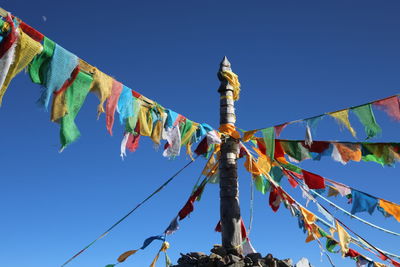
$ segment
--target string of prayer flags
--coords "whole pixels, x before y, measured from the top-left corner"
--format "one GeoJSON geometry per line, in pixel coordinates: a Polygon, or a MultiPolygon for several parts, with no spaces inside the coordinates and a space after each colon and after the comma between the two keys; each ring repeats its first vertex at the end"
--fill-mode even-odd
{"type": "MultiPolygon", "coordinates": [[[[324,156],[331,156],[336,161],[346,164],[350,161],[359,162],[359,161],[374,162],[385,166],[392,166],[395,162],[400,160],[400,143],[379,143],[357,142],[316,141],[313,141],[312,145],[307,145],[305,141],[289,140],[285,140],[275,139],[275,146],[278,150],[280,154],[275,153],[275,158],[287,155],[289,160],[296,162],[299,162],[308,159],[319,160],[324,156]]],[[[257,146],[262,151],[259,147],[264,145],[261,138],[257,138],[257,146]]]]}
{"type": "MultiPolygon", "coordinates": [[[[376,121],[372,108],[372,106],[383,110],[392,118],[397,121],[400,121],[400,104],[399,95],[395,95],[387,98],[377,100],[361,105],[323,114],[308,118],[296,120],[280,124],[272,127],[275,129],[276,136],[279,137],[283,129],[288,125],[296,123],[303,123],[306,128],[306,136],[305,141],[309,146],[313,141],[313,137],[315,134],[316,128],[320,120],[326,116],[332,117],[342,126],[348,130],[355,139],[356,137],[356,133],[351,124],[349,118],[349,112],[352,111],[358,118],[363,125],[367,136],[367,139],[372,138],[380,134],[382,130],[376,121]]],[[[270,127],[258,129],[246,131],[253,135],[259,131],[269,128],[270,127]]]]}
{"type": "MultiPolygon", "coordinates": [[[[280,190],[282,193],[283,199],[290,199],[291,201],[286,203],[288,204],[284,206],[291,210],[295,210],[296,211],[291,213],[299,217],[299,226],[306,232],[308,232],[306,242],[316,240],[320,243],[319,238],[324,237],[327,239],[326,245],[326,249],[331,252],[336,253],[334,247],[338,244],[340,245],[343,257],[353,257],[357,262],[360,257],[363,257],[360,259],[368,259],[366,257],[348,246],[351,242],[379,256],[381,259],[390,261],[392,263],[399,264],[388,256],[390,255],[393,257],[400,257],[400,256],[385,252],[375,247],[363,239],[343,224],[346,228],[356,235],[358,238],[365,246],[360,245],[357,240],[350,236],[344,228],[339,225],[340,227],[331,226],[316,216],[316,215],[304,208],[292,198],[279,186],[280,190]],[[337,231],[339,234],[339,242],[335,240],[317,225],[316,226],[316,221],[322,222],[327,226],[331,228],[331,234],[333,235],[333,231],[337,231]],[[302,213],[302,219],[298,216],[302,213]]],[[[331,218],[331,220],[335,221],[335,226],[340,222],[329,212],[322,206],[321,207],[331,218]]],[[[302,190],[304,190],[302,185],[302,190]]],[[[322,196],[318,194],[318,196],[322,196]]]]}
{"type": "MultiPolygon", "coordinates": [[[[341,226],[336,228],[339,234],[339,242],[335,240],[316,224],[317,221],[322,221],[317,216],[297,203],[295,200],[291,199],[293,204],[288,204],[287,208],[291,207],[290,209],[298,210],[301,212],[294,212],[295,215],[298,216],[299,222],[299,226],[307,233],[307,237],[306,242],[309,242],[313,240],[317,240],[320,245],[321,245],[319,238],[324,237],[326,238],[326,248],[329,252],[336,253],[335,249],[336,245],[340,245],[343,257],[351,257],[357,261],[359,257],[365,259],[367,258],[348,246],[353,239],[341,226]],[[302,215],[300,219],[300,214],[302,215]]],[[[330,217],[338,224],[338,221],[329,213],[330,217]]],[[[376,247],[371,246],[371,249],[379,251],[376,247]]],[[[322,253],[323,251],[322,246],[320,246],[322,253]]],[[[335,228],[331,226],[327,225],[333,229],[335,228]]],[[[287,194],[281,189],[283,193],[287,194]]],[[[326,209],[324,208],[321,206],[322,209],[326,209]]]]}
{"type": "MultiPolygon", "coordinates": [[[[317,219],[316,215],[304,208],[300,205],[296,203],[296,204],[301,211],[302,217],[302,221],[299,216],[299,222],[302,222],[303,225],[307,225],[307,227],[304,226],[304,230],[307,228],[308,235],[306,241],[307,242],[324,237],[326,238],[326,244],[325,246],[326,250],[332,253],[339,253],[335,249],[336,246],[339,245],[342,252],[343,257],[349,257],[354,259],[358,262],[368,258],[361,254],[357,251],[349,247],[350,243],[354,240],[344,229],[344,228],[339,225],[339,227],[331,226],[331,230],[337,231],[339,234],[339,242],[334,239],[318,226],[315,224],[318,219],[317,219]]],[[[335,220],[335,226],[339,222],[335,220]]],[[[370,248],[377,250],[374,246],[370,248]]],[[[331,214],[330,217],[334,218],[331,214]]],[[[367,250],[371,252],[368,248],[367,250]]]]}
{"type": "MultiPolygon", "coordinates": [[[[197,190],[193,193],[191,195],[188,201],[185,205],[173,219],[163,233],[163,234],[159,235],[151,236],[144,240],[143,244],[139,249],[131,250],[125,252],[119,256],[117,260],[118,262],[117,264],[125,261],[129,257],[134,254],[139,250],[143,250],[147,248],[153,241],[157,240],[164,241],[162,246],[152,263],[151,266],[154,266],[158,259],[160,251],[167,252],[165,251],[169,248],[169,244],[166,240],[166,236],[175,233],[179,228],[179,221],[186,217],[189,213],[193,211],[193,203],[196,199],[198,200],[200,196],[204,189],[204,188],[208,181],[206,177],[197,188],[197,190]]],[[[170,261],[169,257],[165,254],[166,260],[166,266],[170,266],[170,261]]],[[[106,265],[109,266],[115,266],[116,264],[112,265],[106,265]]]]}
{"type": "MultiPolygon", "coordinates": [[[[60,136],[62,149],[78,138],[80,134],[74,120],[85,99],[87,93],[91,92],[98,96],[100,102],[97,108],[98,116],[106,111],[106,129],[112,135],[115,111],[119,113],[120,121],[125,127],[125,134],[121,144],[121,155],[125,156],[126,147],[132,152],[137,149],[140,136],[149,136],[157,147],[163,140],[167,140],[163,154],[166,158],[173,158],[179,155],[181,146],[186,146],[187,153],[192,157],[191,147],[193,143],[198,142],[209,132],[214,131],[208,124],[194,122],[175,112],[165,109],[160,105],[127,87],[62,47],[22,21],[10,16],[0,21],[1,26],[0,53],[0,103],[10,81],[17,74],[27,66],[32,82],[43,86],[38,103],[47,109],[51,98],[54,94],[51,112],[51,120],[60,123],[60,136]],[[74,98],[78,95],[78,100],[74,98]]],[[[235,97],[237,97],[240,84],[235,73],[225,72],[226,77],[231,85],[235,88],[235,97]]],[[[206,156],[216,143],[209,143],[206,156]]],[[[241,137],[234,128],[231,133],[238,138],[241,137]]]]}
{"type": "MultiPolygon", "coordinates": [[[[166,250],[169,246],[168,242],[165,241],[165,236],[159,235],[157,236],[152,236],[146,239],[143,243],[142,247],[138,249],[130,250],[123,253],[117,258],[118,263],[116,264],[110,264],[106,266],[114,266],[125,261],[131,256],[135,254],[140,250],[143,250],[150,245],[153,241],[158,240],[163,241],[163,245],[162,248],[164,248],[166,250]],[[163,247],[165,246],[166,248],[163,247]]],[[[157,256],[159,254],[158,252],[157,256]]],[[[157,257],[156,257],[157,259],[159,258],[157,257]]]]}
{"type": "MultiPolygon", "coordinates": [[[[297,187],[298,181],[303,180],[305,185],[307,185],[306,189],[302,186],[303,195],[306,199],[316,202],[316,201],[309,191],[310,190],[331,204],[340,209],[347,214],[362,221],[367,224],[382,231],[396,235],[400,235],[392,231],[379,227],[357,217],[351,215],[360,212],[367,211],[371,214],[371,216],[376,207],[385,217],[394,216],[398,220],[400,213],[400,205],[378,198],[349,187],[345,185],[301,169],[301,174],[300,174],[285,168],[295,165],[288,164],[286,165],[280,165],[282,168],[282,173],[286,175],[291,185],[295,187],[290,180],[295,180],[297,187]],[[328,186],[328,196],[337,196],[338,194],[349,199],[349,203],[353,203],[351,213],[335,205],[320,195],[315,192],[325,189],[328,186]],[[330,185],[326,185],[326,181],[330,183],[330,185]],[[318,191],[311,190],[313,189],[318,191]]],[[[332,222],[332,217],[328,215],[324,209],[317,203],[318,210],[330,221],[332,222]]],[[[275,195],[273,199],[276,199],[275,195]]],[[[275,205],[274,209],[277,209],[275,205]]]]}

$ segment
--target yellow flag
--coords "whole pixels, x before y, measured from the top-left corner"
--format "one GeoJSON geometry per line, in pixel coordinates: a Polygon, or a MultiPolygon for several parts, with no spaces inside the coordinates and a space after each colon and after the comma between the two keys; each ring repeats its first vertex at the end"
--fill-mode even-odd
{"type": "Polygon", "coordinates": [[[34,40],[29,36],[22,31],[19,31],[19,37],[14,56],[14,60],[9,69],[3,84],[0,89],[0,104],[1,106],[2,99],[12,79],[28,65],[32,61],[34,57],[42,51],[42,45],[38,42],[34,40]]]}
{"type": "Polygon", "coordinates": [[[66,90],[63,91],[54,95],[53,100],[51,115],[51,121],[56,122],[57,122],[63,117],[67,114],[68,110],[66,102],[65,94],[66,90]]]}
{"type": "Polygon", "coordinates": [[[257,131],[258,130],[250,130],[252,131],[248,131],[244,132],[244,136],[242,140],[244,142],[248,142],[250,139],[251,141],[251,139],[257,131]]]}
{"type": "Polygon", "coordinates": [[[153,142],[157,145],[160,145],[160,142],[163,129],[163,122],[160,120],[158,120],[153,128],[153,130],[151,134],[151,138],[153,142]]]}
{"type": "MultiPolygon", "coordinates": [[[[111,94],[112,86],[113,82],[113,78],[107,75],[96,68],[94,68],[93,79],[93,80],[90,91],[94,92],[98,97],[100,101],[100,103],[98,106],[98,116],[102,113],[104,113],[104,102],[108,99],[111,94]]],[[[82,60],[80,63],[81,64],[82,60]]]]}
{"type": "Polygon", "coordinates": [[[123,262],[129,257],[137,252],[139,250],[129,250],[131,251],[127,251],[119,256],[117,260],[119,262],[123,262]]]}
{"type": "Polygon", "coordinates": [[[329,187],[328,193],[328,197],[332,196],[336,196],[335,197],[339,194],[339,191],[335,188],[331,186],[327,186],[329,187]]]}
{"type": "Polygon", "coordinates": [[[160,252],[166,252],[166,251],[170,246],[170,244],[169,243],[165,241],[165,243],[164,241],[160,249],[150,266],[151,267],[155,267],[160,254],[160,252]]]}
{"type": "Polygon", "coordinates": [[[245,167],[247,171],[256,176],[262,174],[262,170],[259,168],[258,164],[254,161],[253,157],[248,155],[247,157],[246,155],[246,160],[244,164],[245,167]]]}
{"type": "Polygon", "coordinates": [[[138,118],[140,125],[140,135],[145,136],[151,136],[153,129],[153,123],[152,116],[151,116],[149,108],[143,105],[140,108],[138,118]]]}
{"type": "Polygon", "coordinates": [[[321,234],[318,229],[318,226],[314,224],[313,224],[309,227],[311,228],[306,230],[308,230],[308,235],[305,242],[307,243],[312,241],[316,239],[318,239],[322,237],[321,234]]]}
{"type": "Polygon", "coordinates": [[[302,207],[300,207],[300,209],[305,221],[308,225],[311,225],[315,223],[316,219],[316,215],[306,209],[302,207]]]}
{"type": "Polygon", "coordinates": [[[184,145],[188,143],[190,143],[191,139],[193,135],[196,131],[199,125],[199,123],[193,122],[191,128],[186,132],[185,136],[182,136],[181,144],[184,145]]]}
{"type": "Polygon", "coordinates": [[[257,164],[260,170],[264,173],[269,173],[271,169],[271,164],[270,159],[264,156],[260,156],[257,161],[257,164]]]}
{"type": "Polygon", "coordinates": [[[335,146],[339,152],[343,161],[347,163],[348,162],[351,160],[354,161],[358,162],[361,161],[362,153],[359,145],[344,144],[336,143],[335,146]]]}
{"type": "Polygon", "coordinates": [[[353,136],[354,137],[356,137],[356,133],[354,129],[352,127],[349,121],[348,114],[349,114],[349,110],[344,110],[336,112],[330,113],[329,114],[329,115],[335,118],[335,119],[349,130],[353,136]]]}
{"type": "Polygon", "coordinates": [[[240,137],[240,135],[238,131],[236,131],[235,125],[227,123],[229,124],[224,124],[220,125],[219,130],[222,133],[230,136],[236,139],[239,139],[240,137]]]}
{"type": "Polygon", "coordinates": [[[339,243],[341,250],[343,258],[349,250],[349,246],[351,239],[350,235],[346,232],[342,226],[336,220],[336,226],[339,238],[339,243]]]}
{"type": "Polygon", "coordinates": [[[380,199],[379,202],[379,206],[383,208],[384,210],[395,218],[400,222],[400,205],[398,205],[382,199],[380,199]]]}

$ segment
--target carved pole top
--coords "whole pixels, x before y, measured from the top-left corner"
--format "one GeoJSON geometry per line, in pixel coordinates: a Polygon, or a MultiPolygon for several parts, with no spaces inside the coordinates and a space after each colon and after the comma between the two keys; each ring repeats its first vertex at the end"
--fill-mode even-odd
{"type": "Polygon", "coordinates": [[[219,72],[224,71],[232,71],[231,66],[231,64],[226,56],[225,55],[222,61],[221,60],[219,72]]]}
{"type": "Polygon", "coordinates": [[[220,64],[220,67],[217,75],[219,80],[220,80],[221,84],[220,89],[219,87],[218,91],[225,90],[232,90],[233,88],[226,79],[221,74],[221,72],[228,71],[232,71],[231,66],[231,64],[226,56],[225,55],[220,64]]]}

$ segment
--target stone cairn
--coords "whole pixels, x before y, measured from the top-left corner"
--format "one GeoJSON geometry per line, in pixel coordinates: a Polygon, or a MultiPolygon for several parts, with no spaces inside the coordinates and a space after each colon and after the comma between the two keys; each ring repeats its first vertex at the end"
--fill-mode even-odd
{"type": "Polygon", "coordinates": [[[238,253],[234,254],[228,254],[226,250],[220,245],[214,245],[214,249],[211,249],[211,254],[207,255],[201,252],[193,252],[185,254],[181,254],[181,256],[178,260],[178,264],[171,267],[229,267],[248,267],[252,266],[265,267],[293,267],[292,259],[280,260],[276,259],[270,254],[264,257],[259,253],[251,253],[245,256],[239,255],[238,253]]]}

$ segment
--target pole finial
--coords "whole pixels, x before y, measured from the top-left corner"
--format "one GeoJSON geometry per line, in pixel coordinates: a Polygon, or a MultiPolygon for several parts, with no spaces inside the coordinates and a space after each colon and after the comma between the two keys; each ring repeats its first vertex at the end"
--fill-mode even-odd
{"type": "Polygon", "coordinates": [[[231,64],[226,56],[224,56],[224,57],[220,64],[220,71],[231,71],[231,64]]]}

